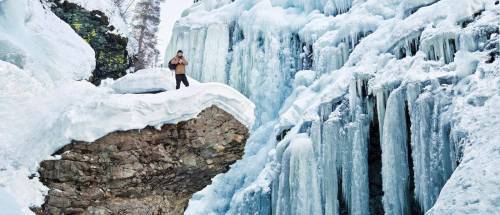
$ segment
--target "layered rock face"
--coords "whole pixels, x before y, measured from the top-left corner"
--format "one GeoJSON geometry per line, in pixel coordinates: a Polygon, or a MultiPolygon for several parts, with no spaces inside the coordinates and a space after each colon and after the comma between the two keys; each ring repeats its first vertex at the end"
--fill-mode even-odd
{"type": "Polygon", "coordinates": [[[75,141],[55,153],[62,156],[60,160],[47,160],[42,162],[39,169],[40,179],[50,190],[42,207],[36,210],[36,214],[182,214],[192,194],[209,184],[214,176],[228,170],[229,166],[242,156],[245,143],[249,135],[248,129],[228,113],[216,107],[212,106],[199,114],[197,118],[174,125],[164,125],[160,130],[150,127],[139,130],[122,131],[114,132],[91,143],[75,141]]]}

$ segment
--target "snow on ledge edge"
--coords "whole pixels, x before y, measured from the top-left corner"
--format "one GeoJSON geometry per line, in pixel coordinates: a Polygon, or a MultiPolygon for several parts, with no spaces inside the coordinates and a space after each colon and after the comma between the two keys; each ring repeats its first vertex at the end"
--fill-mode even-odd
{"type": "Polygon", "coordinates": [[[169,91],[157,94],[106,94],[108,98],[96,99],[91,102],[73,108],[64,114],[65,121],[70,125],[66,125],[65,137],[75,140],[92,142],[114,131],[121,131],[137,129],[141,129],[147,126],[154,126],[158,128],[165,124],[174,124],[194,118],[205,109],[214,105],[234,116],[240,122],[251,130],[255,120],[254,112],[255,106],[250,100],[232,88],[226,85],[218,83],[204,83],[174,91],[169,91]]]}

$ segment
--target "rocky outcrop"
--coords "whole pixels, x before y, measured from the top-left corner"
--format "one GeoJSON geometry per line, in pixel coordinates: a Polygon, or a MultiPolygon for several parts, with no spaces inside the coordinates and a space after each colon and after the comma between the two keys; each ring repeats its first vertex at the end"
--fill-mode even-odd
{"type": "Polygon", "coordinates": [[[119,35],[112,33],[116,28],[110,24],[108,18],[103,12],[95,10],[93,11],[88,11],[76,4],[65,1],[53,0],[49,0],[52,4],[51,9],[58,17],[70,25],[77,34],[88,42],[95,52],[96,62],[96,67],[89,81],[96,85],[99,85],[101,81],[107,78],[117,79],[126,75],[126,71],[130,66],[127,49],[128,39],[119,35]]]}
{"type": "Polygon", "coordinates": [[[35,210],[36,214],[182,214],[192,194],[208,185],[213,177],[228,170],[229,166],[242,156],[245,143],[249,135],[248,129],[228,113],[216,107],[212,106],[199,114],[197,118],[174,125],[163,125],[160,130],[150,127],[138,130],[118,131],[101,138],[90,144],[83,142],[75,141],[59,150],[56,154],[62,157],[58,160],[48,160],[41,162],[39,170],[41,182],[50,188],[42,207],[35,210]]]}

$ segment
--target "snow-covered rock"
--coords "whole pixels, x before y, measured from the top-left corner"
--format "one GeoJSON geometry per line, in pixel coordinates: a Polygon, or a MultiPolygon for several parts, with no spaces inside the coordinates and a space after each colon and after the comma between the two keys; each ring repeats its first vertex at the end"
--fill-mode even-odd
{"type": "MultiPolygon", "coordinates": [[[[38,164],[42,160],[49,158],[51,154],[72,140],[78,140],[91,142],[113,131],[139,129],[149,126],[161,126],[165,124],[175,123],[196,117],[203,110],[214,105],[228,112],[248,128],[252,127],[254,119],[254,105],[240,93],[225,85],[216,83],[195,84],[188,88],[156,94],[116,94],[113,89],[102,87],[96,87],[87,82],[70,82],[57,88],[49,90],[45,89],[36,82],[22,76],[25,72],[10,64],[0,61],[1,82],[24,78],[24,85],[13,85],[6,82],[0,90],[0,119],[2,117],[0,139],[0,156],[4,162],[1,164],[0,179],[0,185],[5,188],[26,212],[31,204],[40,204],[43,200],[41,191],[46,190],[35,180],[29,180],[28,176],[35,172],[38,164]]],[[[121,88],[125,91],[130,91],[130,89],[121,88]]]]}
{"type": "Polygon", "coordinates": [[[215,106],[211,106],[203,111],[195,118],[175,124],[166,124],[159,128],[149,127],[133,130],[113,132],[91,143],[74,141],[55,152],[60,159],[42,161],[39,168],[40,180],[50,189],[41,208],[36,208],[37,214],[81,213],[86,214],[104,213],[109,214],[155,214],[159,212],[169,214],[182,214],[192,194],[211,183],[211,178],[220,173],[226,172],[230,165],[241,158],[250,129],[241,123],[232,115],[215,106]]]}
{"type": "MultiPolygon", "coordinates": [[[[129,93],[147,93],[160,92],[172,90],[175,90],[176,84],[175,75],[172,71],[165,69],[145,69],[129,74],[124,77],[117,80],[106,83],[106,85],[110,85],[110,86],[115,92],[124,94],[129,93]]],[[[191,86],[195,86],[199,84],[199,82],[189,77],[188,76],[188,80],[191,86]]],[[[182,84],[181,87],[185,87],[182,84]]]]}

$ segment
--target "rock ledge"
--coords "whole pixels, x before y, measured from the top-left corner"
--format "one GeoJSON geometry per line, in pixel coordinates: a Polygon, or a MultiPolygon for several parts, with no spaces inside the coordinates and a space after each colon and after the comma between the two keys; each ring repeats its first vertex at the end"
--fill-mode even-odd
{"type": "Polygon", "coordinates": [[[160,131],[150,126],[140,130],[120,131],[111,133],[97,140],[91,144],[83,142],[74,141],[54,154],[61,155],[61,160],[46,160],[39,165],[40,181],[50,188],[42,207],[34,210],[38,214],[182,214],[192,194],[200,190],[209,184],[214,176],[227,171],[230,165],[243,156],[244,146],[249,135],[248,129],[228,113],[217,107],[213,106],[201,112],[196,119],[192,119],[175,125],[164,125],[160,131]]]}

